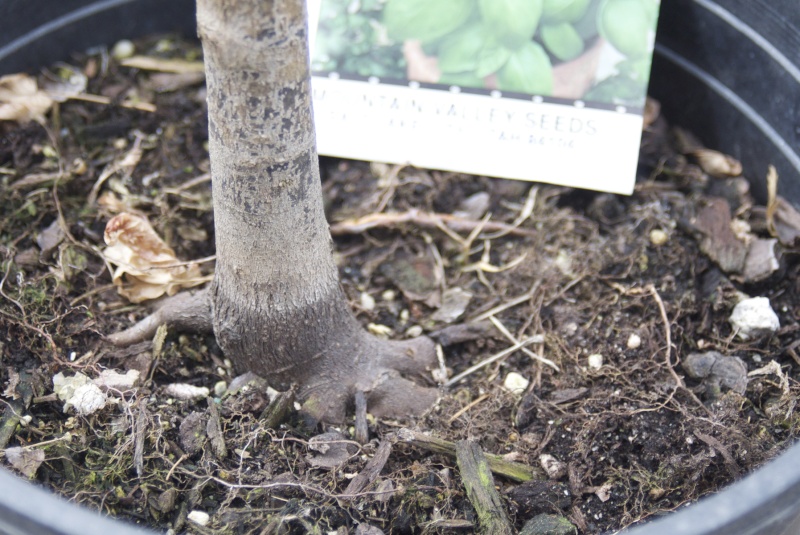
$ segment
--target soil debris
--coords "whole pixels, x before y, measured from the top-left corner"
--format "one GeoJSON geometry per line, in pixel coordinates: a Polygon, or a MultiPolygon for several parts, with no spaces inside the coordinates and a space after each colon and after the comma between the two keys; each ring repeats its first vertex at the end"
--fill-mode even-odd
{"type": "MultiPolygon", "coordinates": [[[[303,533],[423,533],[474,530],[481,524],[456,457],[459,443],[481,451],[492,474],[492,506],[514,531],[599,534],[643,522],[714,492],[770,460],[800,436],[797,396],[800,391],[800,265],[797,253],[800,219],[796,206],[778,195],[778,175],[768,174],[769,198],[763,206],[751,196],[747,180],[723,154],[728,170],[708,167],[700,140],[670,127],[652,104],[643,140],[636,191],[627,197],[446,172],[328,158],[320,158],[326,204],[344,289],[362,323],[398,338],[428,332],[440,345],[442,398],[428,414],[412,423],[377,419],[363,411],[339,429],[305,429],[290,392],[277,394],[255,376],[238,378],[211,334],[183,335],[180,322],[127,334],[138,344],[121,350],[111,342],[148,311],[120,294],[103,250],[106,225],[121,212],[144,218],[161,243],[152,252],[172,252],[164,262],[137,266],[145,279],[184,268],[192,282],[210,277],[214,268],[214,231],[207,147],[208,132],[196,45],[165,35],[137,42],[125,63],[101,53],[74,56],[71,68],[40,74],[28,95],[80,73],[86,88],[49,110],[32,106],[14,117],[32,122],[0,121],[0,406],[0,445],[7,465],[83,505],[159,531],[303,533]],[[753,297],[768,304],[770,321],[746,328],[729,320],[741,301],[753,297]],[[87,378],[71,390],[94,389],[92,410],[57,396],[54,377],[72,378],[87,378]],[[557,461],[549,476],[539,467],[541,458],[557,461]],[[519,376],[528,382],[509,389],[506,378],[519,376]]],[[[173,297],[208,307],[203,290],[173,297]]],[[[158,281],[160,293],[176,291],[179,280],[158,281]]],[[[138,283],[127,277],[121,287],[132,291],[138,283]]]]}

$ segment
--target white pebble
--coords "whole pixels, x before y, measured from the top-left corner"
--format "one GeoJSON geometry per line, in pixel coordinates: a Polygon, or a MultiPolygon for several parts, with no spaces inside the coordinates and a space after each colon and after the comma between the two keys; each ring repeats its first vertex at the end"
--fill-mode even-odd
{"type": "Polygon", "coordinates": [[[742,340],[747,340],[751,338],[773,333],[780,328],[780,323],[777,316],[770,306],[769,299],[765,297],[757,297],[743,300],[735,306],[729,320],[734,330],[742,340]]]}
{"type": "Polygon", "coordinates": [[[541,454],[539,460],[542,467],[550,479],[556,480],[562,477],[566,474],[566,468],[565,464],[549,454],[541,454]]]}
{"type": "Polygon", "coordinates": [[[224,395],[226,392],[228,388],[226,381],[222,380],[224,381],[219,381],[215,383],[214,388],[214,394],[216,397],[220,397],[224,395]]]}
{"type": "Polygon", "coordinates": [[[73,406],[80,415],[85,416],[89,415],[105,407],[109,400],[99,387],[94,384],[91,383],[78,387],[75,391],[73,396],[65,403],[65,410],[69,405],[73,406]]]}
{"type": "Polygon", "coordinates": [[[665,244],[669,239],[669,235],[664,231],[660,229],[654,229],[650,231],[649,236],[650,242],[655,246],[660,246],[665,244]]]}
{"type": "Polygon", "coordinates": [[[362,310],[370,311],[374,310],[376,303],[375,299],[372,296],[365,292],[360,293],[360,302],[362,310]]]}
{"type": "Polygon", "coordinates": [[[206,513],[202,511],[197,510],[193,510],[187,515],[187,519],[196,524],[202,526],[206,526],[210,520],[210,516],[206,513]]]}
{"type": "Polygon", "coordinates": [[[506,377],[504,381],[504,388],[511,392],[515,394],[522,394],[526,389],[531,382],[517,372],[510,372],[506,377]]]}
{"type": "Polygon", "coordinates": [[[135,51],[135,45],[129,40],[120,40],[112,47],[111,54],[115,59],[120,60],[129,58],[134,55],[135,51]]]}
{"type": "Polygon", "coordinates": [[[597,370],[601,368],[603,364],[603,354],[593,354],[588,356],[588,365],[590,369],[597,370]]]}
{"type": "Polygon", "coordinates": [[[180,383],[168,384],[165,390],[167,395],[182,400],[193,400],[205,398],[209,396],[210,392],[207,387],[197,387],[193,385],[180,383]]]}
{"type": "Polygon", "coordinates": [[[408,338],[415,338],[421,336],[423,333],[423,328],[418,325],[413,325],[406,330],[405,335],[408,338]]]}
{"type": "Polygon", "coordinates": [[[638,334],[632,333],[629,337],[627,341],[627,347],[630,349],[638,349],[641,345],[641,338],[638,334]]]}

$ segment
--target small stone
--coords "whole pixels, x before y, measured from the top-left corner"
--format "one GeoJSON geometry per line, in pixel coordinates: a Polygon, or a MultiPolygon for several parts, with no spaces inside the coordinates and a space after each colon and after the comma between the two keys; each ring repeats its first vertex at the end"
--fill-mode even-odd
{"type": "Polygon", "coordinates": [[[219,397],[223,396],[226,392],[228,387],[226,381],[219,381],[215,383],[214,388],[213,387],[215,397],[219,397]]]}
{"type": "Polygon", "coordinates": [[[557,459],[553,456],[548,454],[542,454],[539,458],[540,464],[550,479],[557,480],[564,476],[566,473],[567,468],[565,464],[557,459]]]}
{"type": "Polygon", "coordinates": [[[594,370],[598,370],[602,367],[604,359],[602,354],[593,354],[588,356],[588,364],[589,368],[594,370]]]}
{"type": "Polygon", "coordinates": [[[384,291],[381,295],[382,300],[387,302],[391,302],[395,300],[396,296],[396,292],[393,290],[389,289],[384,291]]]}
{"type": "Polygon", "coordinates": [[[367,327],[368,332],[380,338],[387,339],[393,334],[393,330],[389,327],[385,325],[381,324],[369,323],[367,327]]]}
{"type": "Polygon", "coordinates": [[[206,387],[198,387],[193,385],[180,383],[168,384],[165,390],[167,395],[178,399],[187,401],[200,399],[208,397],[211,391],[206,387]]]}
{"type": "Polygon", "coordinates": [[[734,330],[742,340],[748,340],[755,337],[771,334],[778,330],[780,327],[779,319],[771,307],[768,298],[764,297],[756,297],[743,300],[735,306],[729,320],[734,330]]]}
{"type": "Polygon", "coordinates": [[[361,308],[366,311],[371,311],[375,309],[376,303],[375,299],[372,296],[365,292],[361,292],[360,299],[361,308]]]}
{"type": "Polygon", "coordinates": [[[200,526],[206,526],[210,520],[210,516],[206,513],[202,511],[197,510],[193,510],[187,515],[187,519],[196,524],[200,526]]]}
{"type": "Polygon", "coordinates": [[[102,371],[98,378],[94,379],[93,383],[102,389],[107,390],[123,391],[132,390],[139,379],[140,371],[131,369],[124,374],[108,369],[102,371]]]}
{"type": "Polygon", "coordinates": [[[506,377],[503,385],[505,389],[515,394],[520,394],[524,393],[530,383],[531,382],[517,372],[510,372],[506,377]]]}
{"type": "Polygon", "coordinates": [[[721,394],[723,388],[733,390],[741,395],[745,393],[748,381],[747,376],[747,367],[740,357],[732,356],[726,356],[715,351],[710,351],[703,353],[691,353],[683,359],[682,367],[690,377],[701,380],[706,388],[706,397],[710,399],[717,399],[721,394]]]}
{"type": "Polygon", "coordinates": [[[134,55],[135,51],[135,45],[130,40],[124,39],[117,42],[112,48],[111,53],[112,57],[118,60],[121,60],[129,58],[134,55]]]}
{"type": "Polygon", "coordinates": [[[641,338],[638,334],[632,333],[629,337],[627,341],[627,347],[630,349],[638,349],[641,345],[641,338]]]}
{"type": "Polygon", "coordinates": [[[78,414],[85,416],[92,414],[105,407],[109,400],[105,393],[95,384],[91,383],[78,387],[75,391],[73,395],[65,404],[65,410],[70,406],[74,407],[78,414]]]}
{"type": "Polygon", "coordinates": [[[452,323],[463,315],[473,296],[473,294],[458,287],[449,288],[443,292],[442,299],[442,307],[434,313],[431,318],[435,321],[439,321],[447,323],[452,323]]]}
{"type": "Polygon", "coordinates": [[[406,330],[405,335],[408,338],[415,338],[421,336],[423,333],[423,328],[418,325],[413,325],[406,330]]]}
{"type": "Polygon", "coordinates": [[[520,535],[577,535],[577,528],[565,517],[561,515],[541,514],[527,521],[520,532],[520,535]]]}
{"type": "Polygon", "coordinates": [[[649,232],[649,237],[651,244],[658,247],[664,245],[669,239],[669,235],[664,231],[660,229],[654,229],[649,232]]]}

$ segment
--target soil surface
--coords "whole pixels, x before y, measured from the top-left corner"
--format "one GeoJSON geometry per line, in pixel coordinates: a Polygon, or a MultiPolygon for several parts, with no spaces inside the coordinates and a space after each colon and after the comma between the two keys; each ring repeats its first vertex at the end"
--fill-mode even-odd
{"type": "MultiPolygon", "coordinates": [[[[493,474],[503,507],[516,530],[540,513],[564,516],[582,534],[607,533],[663,515],[721,488],[762,465],[790,445],[800,432],[796,408],[800,370],[800,265],[791,231],[792,209],[783,203],[783,223],[748,195],[747,180],[712,169],[700,144],[653,114],[645,131],[636,192],[629,197],[454,173],[325,158],[320,161],[342,283],[359,319],[373,332],[398,339],[426,332],[442,344],[441,401],[416,421],[368,421],[368,442],[359,444],[353,423],[338,430],[302,429],[292,404],[268,426],[271,392],[255,377],[238,378],[212,337],[161,330],[155,340],[120,350],[103,339],[147,315],[147,303],[133,304],[117,292],[103,251],[106,222],[121,212],[143,215],[182,261],[198,260],[201,277],[213,273],[214,237],[203,77],[126,67],[102,50],[39,74],[40,87],[82,73],[89,82],[83,93],[105,97],[105,103],[73,98],[54,105],[41,123],[0,121],[0,318],[3,464],[72,501],[157,530],[194,533],[467,533],[479,530],[479,519],[462,482],[461,464],[430,441],[475,441],[482,451],[528,467],[516,475],[493,474]],[[766,297],[780,324],[743,338],[730,321],[735,305],[747,297],[766,297]],[[94,381],[111,369],[136,380],[97,384],[100,409],[83,406],[55,385],[81,373],[94,381]],[[454,380],[479,362],[482,366],[454,380]]],[[[197,48],[168,37],[137,42],[137,53],[156,58],[198,59],[197,48]]]]}

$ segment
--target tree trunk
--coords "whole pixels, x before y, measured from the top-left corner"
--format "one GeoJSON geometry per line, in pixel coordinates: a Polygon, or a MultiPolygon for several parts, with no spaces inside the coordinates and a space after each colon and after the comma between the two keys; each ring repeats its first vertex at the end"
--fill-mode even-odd
{"type": "Polygon", "coordinates": [[[323,207],[311,103],[305,0],[197,0],[197,19],[205,56],[208,92],[209,138],[217,252],[216,274],[210,292],[214,331],[221,348],[240,371],[250,370],[267,378],[271,385],[281,390],[295,385],[308,415],[331,422],[341,421],[357,390],[367,393],[369,410],[377,415],[404,416],[409,412],[419,412],[436,400],[436,390],[420,387],[400,375],[423,376],[434,361],[433,344],[425,337],[403,342],[382,342],[365,333],[349,310],[331,253],[332,245],[323,207]]]}

